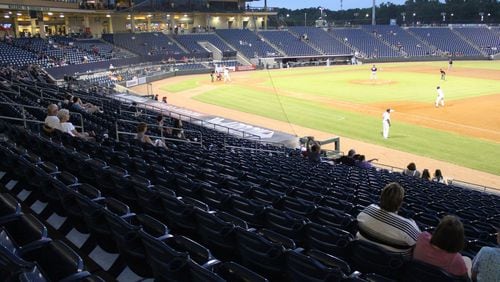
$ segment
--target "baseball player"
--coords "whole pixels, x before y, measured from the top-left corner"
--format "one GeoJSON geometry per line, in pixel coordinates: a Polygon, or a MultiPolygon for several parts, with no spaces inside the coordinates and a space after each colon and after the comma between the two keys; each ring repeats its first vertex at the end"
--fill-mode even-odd
{"type": "Polygon", "coordinates": [[[442,69],[440,69],[441,79],[442,80],[446,80],[446,72],[442,69]]]}
{"type": "Polygon", "coordinates": [[[389,137],[389,130],[391,125],[390,114],[390,113],[394,111],[388,108],[383,114],[383,119],[382,124],[383,122],[383,128],[382,135],[383,133],[383,138],[386,139],[389,137]]]}
{"type": "Polygon", "coordinates": [[[223,75],[224,81],[225,83],[230,82],[231,82],[231,79],[229,74],[229,70],[226,66],[223,71],[223,75]]]}
{"type": "Polygon", "coordinates": [[[437,94],[438,92],[435,103],[435,107],[443,106],[444,108],[444,93],[440,87],[441,86],[437,86],[437,94]]]}
{"type": "Polygon", "coordinates": [[[374,64],[371,69],[371,73],[370,80],[376,80],[377,78],[377,68],[374,64]]]}
{"type": "Polygon", "coordinates": [[[453,61],[451,57],[450,56],[448,63],[448,70],[451,70],[453,65],[453,61]]]}

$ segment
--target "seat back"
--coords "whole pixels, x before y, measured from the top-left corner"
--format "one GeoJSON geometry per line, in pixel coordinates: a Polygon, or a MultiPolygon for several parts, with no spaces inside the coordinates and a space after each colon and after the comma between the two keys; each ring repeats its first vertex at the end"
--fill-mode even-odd
{"type": "Polygon", "coordinates": [[[446,282],[465,282],[470,281],[465,277],[461,277],[450,274],[438,267],[419,261],[414,260],[407,263],[404,268],[403,275],[402,273],[404,281],[415,282],[439,281],[446,282]]]}
{"type": "Polygon", "coordinates": [[[332,226],[326,226],[315,223],[309,223],[306,227],[305,242],[305,246],[309,249],[317,249],[332,255],[344,258],[346,255],[347,248],[349,244],[353,239],[353,236],[349,233],[347,231],[336,228],[332,226]]]}
{"type": "Polygon", "coordinates": [[[239,250],[241,259],[244,265],[267,277],[270,277],[274,279],[279,279],[282,275],[285,268],[285,250],[281,244],[276,244],[271,242],[262,236],[254,232],[238,228],[237,233],[238,250],[239,250]]]}
{"type": "Polygon", "coordinates": [[[392,278],[398,278],[399,276],[405,261],[402,254],[392,253],[375,244],[362,240],[355,240],[350,243],[348,247],[348,255],[350,263],[353,265],[354,269],[361,271],[363,273],[375,273],[392,278]]]}
{"type": "Polygon", "coordinates": [[[292,281],[298,282],[307,281],[313,282],[330,281],[340,281],[344,275],[339,268],[329,268],[317,260],[311,257],[301,253],[294,251],[288,251],[286,257],[287,277],[292,281]]]}
{"type": "Polygon", "coordinates": [[[140,236],[147,254],[147,260],[153,271],[153,274],[156,280],[161,281],[187,281],[190,276],[185,274],[189,272],[188,263],[190,260],[189,256],[187,252],[179,252],[163,242],[142,231],[139,231],[140,236]]]}

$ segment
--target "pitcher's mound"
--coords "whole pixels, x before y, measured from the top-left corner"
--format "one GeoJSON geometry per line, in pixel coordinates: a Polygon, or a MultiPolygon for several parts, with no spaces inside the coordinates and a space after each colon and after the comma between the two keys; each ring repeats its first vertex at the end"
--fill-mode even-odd
{"type": "Polygon", "coordinates": [[[391,80],[386,80],[382,79],[372,80],[366,79],[368,80],[351,80],[350,83],[362,85],[386,85],[395,84],[398,82],[391,80]]]}

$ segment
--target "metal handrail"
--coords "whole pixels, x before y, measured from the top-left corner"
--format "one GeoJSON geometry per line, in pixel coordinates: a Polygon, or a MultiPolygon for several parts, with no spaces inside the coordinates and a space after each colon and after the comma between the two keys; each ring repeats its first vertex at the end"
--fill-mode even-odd
{"type": "MultiPolygon", "coordinates": [[[[455,182],[459,183],[457,184],[463,184],[459,186],[467,189],[477,190],[483,192],[493,192],[497,194],[500,193],[500,189],[496,188],[469,182],[457,179],[450,179],[449,181],[448,179],[448,184],[452,184],[455,182]],[[474,188],[477,187],[479,188],[474,188]]],[[[373,165],[378,168],[387,169],[392,172],[401,172],[405,169],[389,165],[376,162],[372,162],[373,165]]]]}
{"type": "MultiPolygon", "coordinates": [[[[47,108],[21,104],[16,103],[4,102],[0,102],[0,104],[7,105],[22,107],[23,112],[23,116],[24,116],[25,108],[37,109],[45,111],[47,110],[47,108]]],[[[70,112],[70,114],[74,115],[78,115],[80,118],[80,126],[76,126],[74,127],[81,128],[83,132],[84,130],[83,114],[76,112],[70,112]]]]}
{"type": "Polygon", "coordinates": [[[23,124],[24,128],[27,128],[27,123],[33,123],[40,124],[44,124],[44,122],[43,121],[27,119],[25,115],[23,115],[23,118],[18,118],[6,116],[0,116],[0,119],[5,120],[23,121],[23,124]]]}
{"type": "Polygon", "coordinates": [[[241,138],[243,139],[254,143],[255,147],[251,147],[239,146],[228,145],[227,138],[228,137],[224,137],[223,142],[224,149],[225,148],[237,148],[245,150],[253,150],[267,152],[274,152],[286,154],[286,147],[283,143],[268,141],[258,140],[245,138],[241,138]],[[278,147],[284,151],[275,150],[261,149],[258,148],[258,147],[259,144],[267,144],[272,145],[278,147]]]}
{"type": "MultiPolygon", "coordinates": [[[[205,123],[213,127],[216,131],[217,127],[226,129],[227,134],[231,134],[231,131],[241,133],[242,137],[245,138],[245,136],[252,136],[261,140],[261,137],[258,135],[239,130],[230,128],[225,126],[209,122],[204,120],[170,111],[169,110],[158,107],[144,103],[138,102],[128,99],[120,97],[112,97],[122,103],[127,103],[128,106],[133,102],[135,102],[137,106],[142,106],[141,108],[153,110],[158,112],[162,114],[166,112],[168,113],[168,117],[172,118],[172,115],[177,115],[179,120],[180,119],[190,122],[190,123],[199,122],[202,127],[205,123]]],[[[120,103],[120,111],[122,105],[120,103]]]]}
{"type": "MultiPolygon", "coordinates": [[[[191,130],[180,128],[164,126],[160,126],[156,124],[151,124],[145,123],[149,127],[153,127],[160,128],[160,136],[148,135],[145,136],[151,136],[157,138],[161,138],[162,140],[166,140],[182,142],[189,143],[198,144],[203,147],[203,135],[201,131],[195,130],[191,130]],[[175,130],[173,129],[181,130],[184,132],[193,132],[199,134],[199,141],[183,140],[184,139],[171,138],[163,136],[163,130],[161,129],[170,129],[175,130]]],[[[142,123],[144,122],[130,120],[118,119],[115,123],[116,140],[119,141],[119,134],[130,135],[136,135],[136,133],[133,133],[124,131],[120,131],[118,128],[118,123],[121,122],[125,123],[138,124],[142,123]]]]}

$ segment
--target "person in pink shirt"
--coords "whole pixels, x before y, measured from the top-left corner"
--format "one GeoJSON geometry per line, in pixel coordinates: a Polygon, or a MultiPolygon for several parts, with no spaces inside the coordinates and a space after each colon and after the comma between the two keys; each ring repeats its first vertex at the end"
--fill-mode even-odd
{"type": "Polygon", "coordinates": [[[441,268],[452,275],[461,276],[466,276],[470,273],[471,263],[470,258],[464,257],[459,253],[464,248],[464,230],[463,225],[457,217],[448,215],[448,216],[443,217],[433,233],[423,232],[418,237],[413,253],[413,259],[421,261],[441,268]]]}

